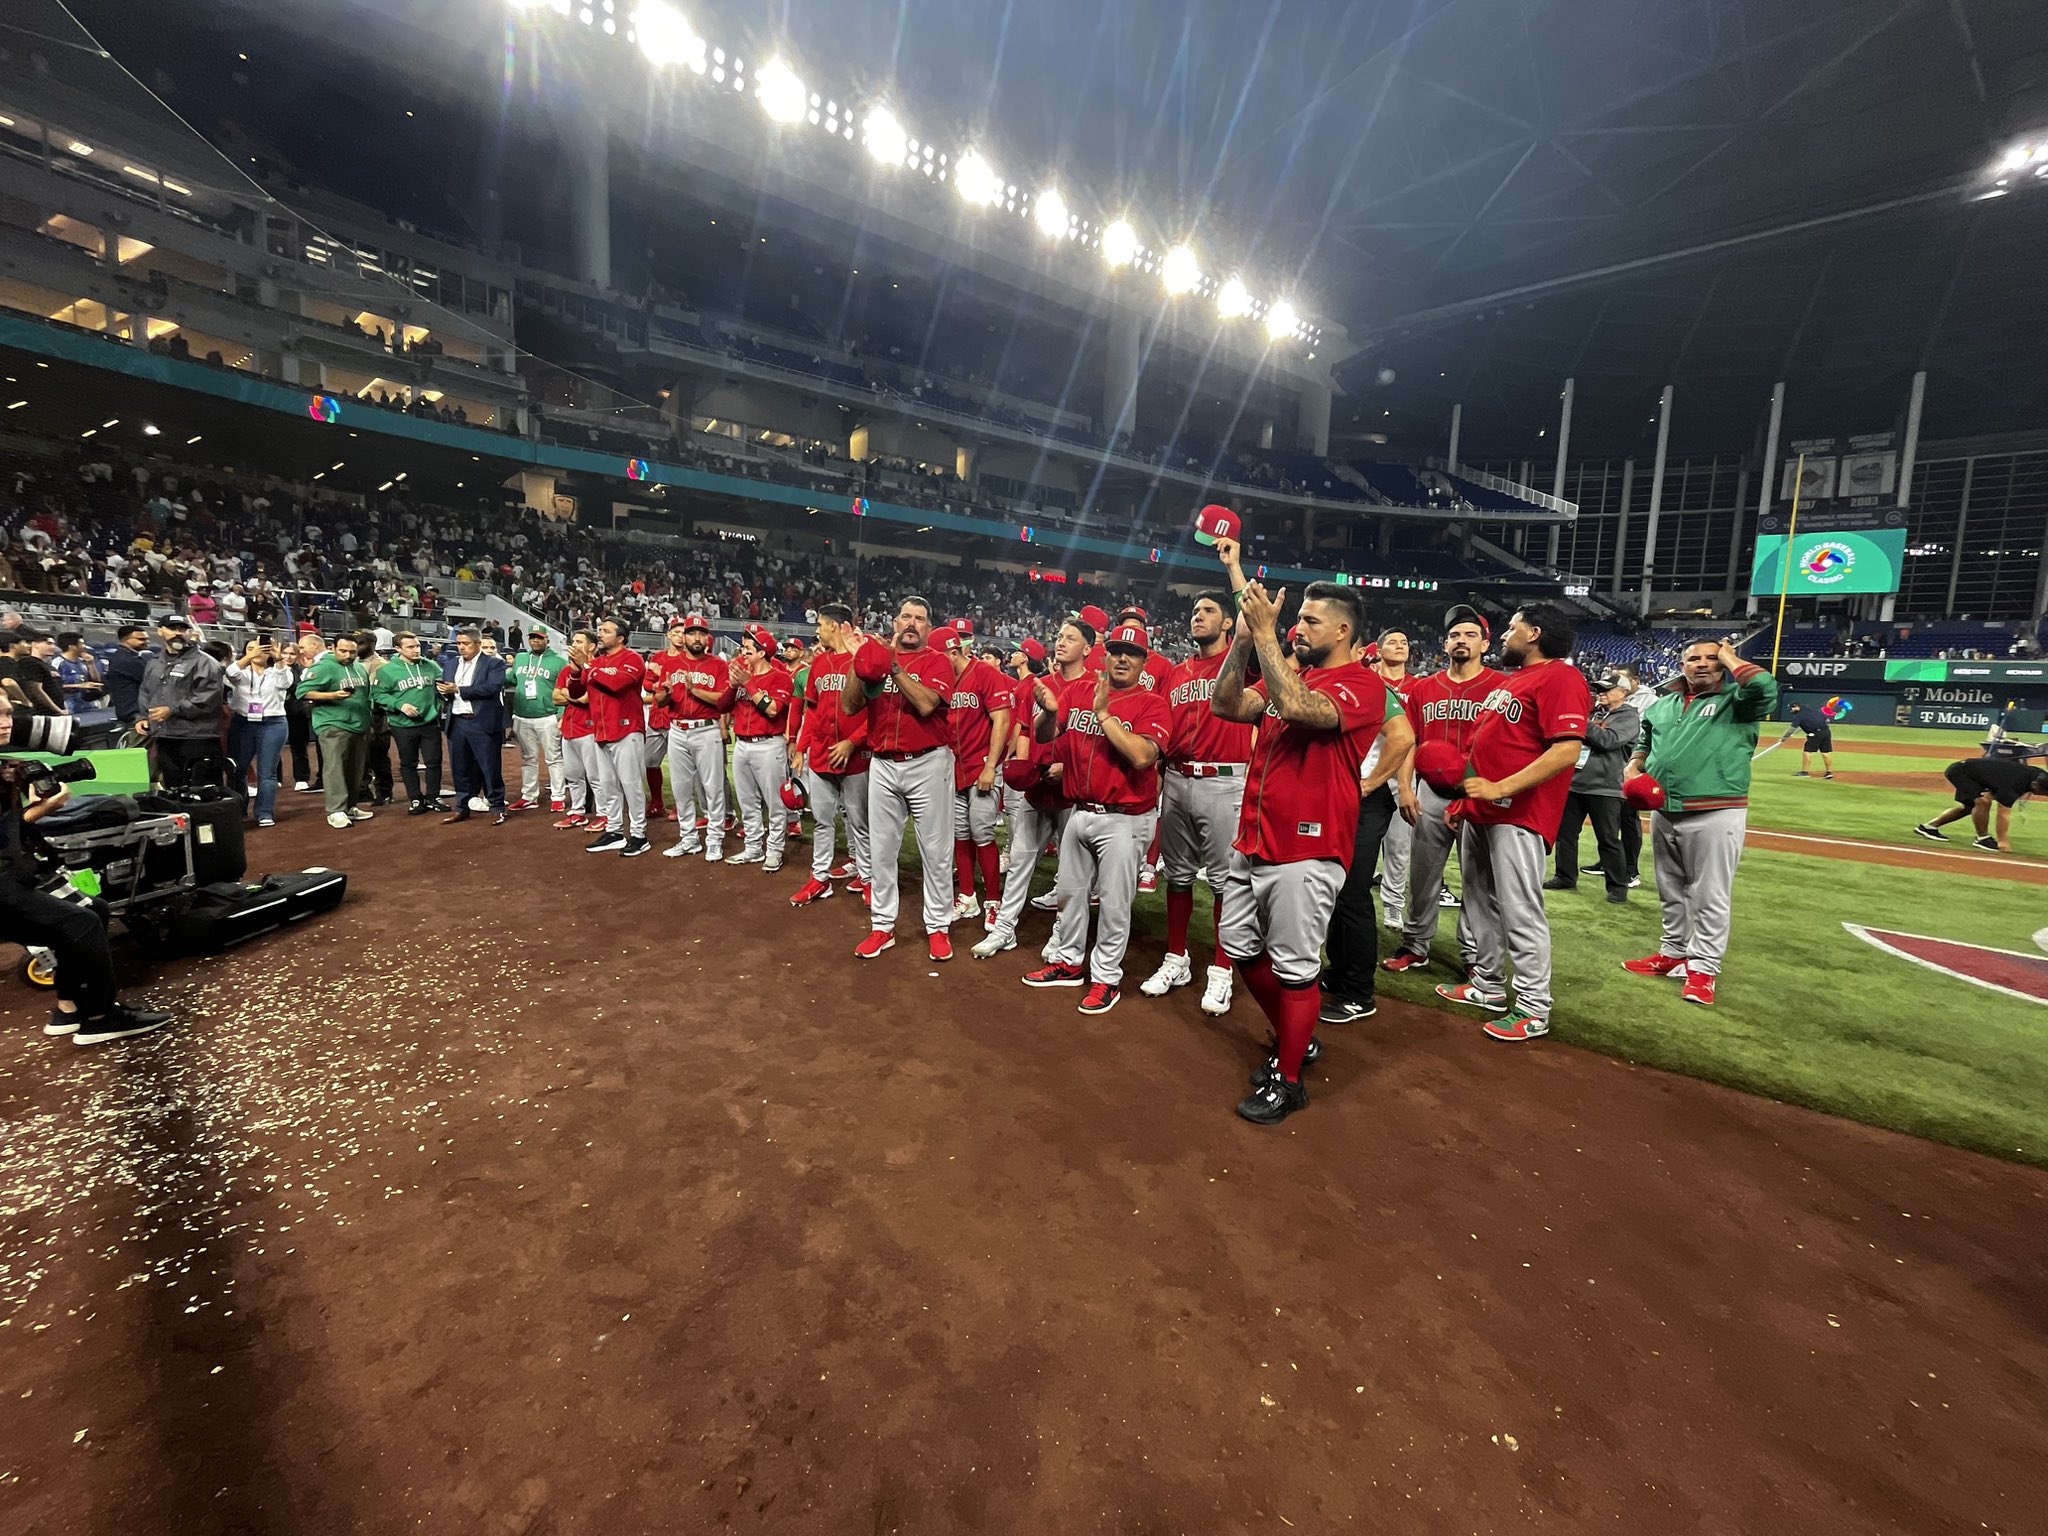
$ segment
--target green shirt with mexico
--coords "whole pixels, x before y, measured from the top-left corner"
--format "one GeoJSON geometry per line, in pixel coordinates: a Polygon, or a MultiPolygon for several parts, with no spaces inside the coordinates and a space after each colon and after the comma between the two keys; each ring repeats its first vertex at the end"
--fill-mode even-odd
{"type": "Polygon", "coordinates": [[[553,691],[559,674],[568,664],[566,658],[550,649],[539,654],[524,649],[509,664],[509,682],[513,714],[518,718],[535,719],[553,717],[561,712],[553,700],[553,691]]]}
{"type": "Polygon", "coordinates": [[[390,724],[404,728],[434,724],[441,716],[441,697],[437,690],[444,677],[437,663],[425,660],[410,661],[402,656],[394,656],[384,662],[373,684],[374,706],[385,713],[390,724]],[[403,712],[406,705],[411,705],[418,713],[409,716],[403,712]]]}
{"type": "Polygon", "coordinates": [[[304,671],[296,692],[302,699],[314,693],[354,690],[347,699],[314,702],[311,714],[311,725],[314,731],[337,730],[353,733],[365,733],[370,729],[372,704],[371,687],[367,667],[360,660],[343,664],[331,649],[304,671]]]}

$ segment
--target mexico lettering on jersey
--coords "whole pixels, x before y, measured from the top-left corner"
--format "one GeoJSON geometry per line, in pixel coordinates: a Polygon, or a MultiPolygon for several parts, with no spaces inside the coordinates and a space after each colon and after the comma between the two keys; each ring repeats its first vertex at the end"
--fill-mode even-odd
{"type": "MultiPolygon", "coordinates": [[[[1158,766],[1136,768],[1108,739],[1101,716],[1095,709],[1096,678],[1085,676],[1061,688],[1060,729],[1056,741],[1063,793],[1076,804],[1099,803],[1141,813],[1156,807],[1159,794],[1158,766]]],[[[1165,749],[1172,729],[1166,700],[1152,690],[1136,686],[1111,693],[1109,714],[1128,731],[1165,749]]]]}
{"type": "Polygon", "coordinates": [[[1215,714],[1211,703],[1228,648],[1211,657],[1196,655],[1174,666],[1166,678],[1165,693],[1172,713],[1173,735],[1166,757],[1177,763],[1242,764],[1250,759],[1255,731],[1253,724],[1226,720],[1215,714]]]}
{"type": "Polygon", "coordinates": [[[815,772],[855,775],[868,771],[868,758],[865,747],[870,716],[864,710],[849,716],[843,712],[842,695],[849,681],[852,656],[842,653],[826,653],[815,658],[810,667],[804,693],[805,708],[799,741],[801,754],[815,772]],[[855,742],[855,750],[842,769],[831,768],[829,753],[839,741],[855,742]]]}
{"type": "Polygon", "coordinates": [[[672,722],[686,723],[717,720],[732,709],[733,693],[729,667],[712,656],[697,657],[686,653],[665,659],[664,677],[672,722]],[[707,704],[688,691],[692,687],[700,688],[723,699],[720,705],[707,704]]]}
{"type": "Polygon", "coordinates": [[[1444,740],[1464,751],[1469,750],[1472,735],[1491,695],[1506,683],[1506,674],[1484,666],[1471,678],[1461,683],[1453,679],[1447,670],[1410,681],[1401,693],[1419,745],[1427,741],[1444,740]]]}
{"type": "Polygon", "coordinates": [[[969,664],[954,683],[948,698],[949,727],[955,759],[955,789],[966,789],[977,781],[988,761],[993,744],[994,714],[1010,709],[1012,694],[1008,679],[984,660],[977,659],[969,664]]]}

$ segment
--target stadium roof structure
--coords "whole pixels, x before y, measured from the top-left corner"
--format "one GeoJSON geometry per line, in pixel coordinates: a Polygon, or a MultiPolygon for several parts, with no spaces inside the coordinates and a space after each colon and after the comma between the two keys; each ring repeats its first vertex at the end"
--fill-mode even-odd
{"type": "MultiPolygon", "coordinates": [[[[1658,391],[1676,385],[1673,446],[1683,451],[1750,448],[1774,380],[1787,380],[1790,435],[1886,431],[1901,417],[1912,372],[1928,370],[1925,434],[1949,438],[2040,428],[2048,402],[2048,320],[2035,294],[2034,255],[2048,238],[2048,179],[1993,180],[2012,144],[2048,135],[2048,14],[2028,0],[1269,0],[1004,0],[901,0],[893,8],[817,6],[770,23],[756,7],[683,5],[699,27],[836,70],[846,90],[881,91],[956,140],[990,144],[1017,180],[1054,178],[1106,207],[1126,198],[1165,239],[1182,230],[1225,246],[1274,293],[1348,331],[1335,435],[1377,433],[1410,450],[1441,447],[1451,404],[1463,402],[1465,456],[1545,456],[1563,378],[1576,376],[1574,455],[1647,450],[1658,391]]],[[[427,206],[451,204],[451,177],[486,173],[493,127],[487,90],[506,24],[506,0],[275,7],[230,0],[196,18],[104,0],[72,6],[116,58],[205,131],[232,117],[320,172],[349,161],[427,206]],[[468,46],[471,72],[445,69],[416,46],[425,25],[443,46],[468,46]],[[421,122],[398,121],[399,100],[412,99],[421,122]]]]}

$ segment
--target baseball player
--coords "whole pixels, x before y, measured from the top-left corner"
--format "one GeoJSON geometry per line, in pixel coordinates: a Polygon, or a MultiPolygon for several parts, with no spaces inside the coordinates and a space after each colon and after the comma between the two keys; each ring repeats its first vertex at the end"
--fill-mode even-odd
{"type": "Polygon", "coordinates": [[[899,906],[899,859],[906,822],[914,822],[922,869],[924,918],[931,960],[950,961],[953,951],[947,930],[952,920],[953,775],[946,702],[955,679],[950,661],[926,645],[932,628],[931,604],[914,594],[900,601],[889,647],[871,639],[854,655],[855,672],[865,686],[842,689],[842,712],[869,714],[870,933],[854,950],[858,957],[871,960],[893,946],[899,906]]]}
{"type": "Polygon", "coordinates": [[[593,733],[588,697],[570,695],[568,685],[571,677],[588,664],[596,652],[596,638],[590,630],[577,630],[573,632],[564,665],[553,680],[552,697],[561,711],[561,734],[565,775],[566,815],[552,825],[557,829],[576,829],[604,825],[609,811],[600,800],[601,775],[596,762],[598,748],[593,733]]]}
{"type": "Polygon", "coordinates": [[[850,861],[848,893],[865,896],[871,875],[868,831],[869,761],[866,744],[870,721],[868,713],[846,714],[839,694],[850,684],[853,645],[860,639],[850,607],[830,602],[818,608],[819,651],[808,667],[804,716],[798,759],[803,765],[813,819],[811,879],[791,899],[792,906],[806,906],[831,896],[837,820],[845,819],[850,861]]]}
{"type": "MultiPolygon", "coordinates": [[[[1380,845],[1380,900],[1386,928],[1399,935],[1405,931],[1407,878],[1414,830],[1405,815],[1399,813],[1398,792],[1400,776],[1397,770],[1392,782],[1396,807],[1380,845]]],[[[1404,714],[1410,713],[1409,696],[1419,680],[1407,670],[1412,651],[1411,639],[1405,630],[1395,626],[1379,633],[1375,668],[1401,703],[1404,714]]]]}
{"type": "Polygon", "coordinates": [[[1075,618],[1061,627],[1047,669],[1042,645],[1028,640],[1018,654],[1026,658],[1029,686],[1018,691],[1020,722],[1013,730],[1012,762],[1004,768],[1006,785],[1014,792],[1009,801],[1011,826],[1002,896],[995,923],[971,952],[978,959],[988,958],[1016,946],[1016,932],[1027,902],[1041,910],[1056,909],[1060,903],[1057,887],[1044,898],[1030,898],[1030,889],[1043,848],[1062,833],[1068,809],[1059,782],[1061,770],[1051,742],[1038,740],[1038,720],[1047,712],[1057,712],[1062,691],[1092,674],[1085,663],[1095,638],[1085,622],[1075,618]]]}
{"type": "Polygon", "coordinates": [[[1567,615],[1549,605],[1531,604],[1516,612],[1502,639],[1502,657],[1513,669],[1484,702],[1470,741],[1471,772],[1463,784],[1465,803],[1455,807],[1463,888],[1463,931],[1473,950],[1469,980],[1435,988],[1443,999],[1509,1017],[1487,1021],[1484,1033],[1497,1040],[1523,1043],[1546,1035],[1551,1009],[1551,943],[1543,895],[1544,870],[1588,728],[1590,694],[1586,676],[1568,661],[1576,636],[1567,615]],[[1515,979],[1515,1005],[1510,1008],[1505,965],[1511,957],[1515,979]]]}
{"type": "Polygon", "coordinates": [[[1376,642],[1361,645],[1353,658],[1386,687],[1385,723],[1361,767],[1358,816],[1351,859],[1331,916],[1325,945],[1328,963],[1323,979],[1319,1024],[1346,1024],[1369,1018],[1376,1012],[1376,980],[1379,958],[1379,924],[1372,879],[1390,826],[1403,822],[1391,784],[1413,750],[1414,736],[1397,692],[1379,671],[1380,650],[1376,642]]]}
{"type": "Polygon", "coordinates": [[[1001,673],[974,654],[971,641],[949,625],[933,633],[933,646],[946,656],[954,676],[948,701],[948,718],[954,762],[954,869],[957,891],[952,918],[957,922],[979,917],[983,903],[975,896],[975,876],[978,865],[987,902],[998,903],[1002,894],[1001,855],[995,840],[1000,806],[997,793],[1002,759],[1009,745],[1014,690],[1001,673]]]}
{"type": "MultiPolygon", "coordinates": [[[[1491,636],[1485,620],[1475,609],[1460,604],[1448,611],[1445,646],[1449,664],[1440,672],[1412,681],[1405,702],[1418,748],[1429,741],[1446,741],[1466,753],[1483,701],[1506,681],[1503,673],[1485,666],[1482,659],[1491,636]]],[[[1412,832],[1400,947],[1381,964],[1384,970],[1399,972],[1427,965],[1440,918],[1444,870],[1457,839],[1445,818],[1452,799],[1437,792],[1413,772],[1413,752],[1397,773],[1397,801],[1400,814],[1412,832]]],[[[1461,915],[1458,940],[1469,970],[1471,951],[1461,915]]]]}
{"type": "Polygon", "coordinates": [[[729,668],[711,653],[712,629],[704,614],[690,613],[671,629],[671,637],[680,627],[681,653],[663,660],[669,707],[668,762],[679,827],[678,842],[664,850],[664,857],[681,858],[704,850],[707,863],[721,862],[726,811],[726,759],[723,728],[736,701],[729,668]],[[704,817],[701,834],[697,816],[704,817]]]}
{"type": "Polygon", "coordinates": [[[729,674],[735,697],[732,720],[736,741],[733,764],[744,828],[744,847],[728,861],[733,864],[762,863],[765,873],[778,873],[783,865],[786,841],[786,809],[781,799],[781,787],[790,774],[785,723],[793,693],[792,675],[778,662],[773,637],[763,626],[749,626],[729,674]]]}
{"type": "Polygon", "coordinates": [[[1148,633],[1135,622],[1115,627],[1104,642],[1109,665],[1105,675],[1068,684],[1060,692],[1058,711],[1040,716],[1034,733],[1056,744],[1062,791],[1070,807],[1061,836],[1058,893],[1061,905],[1043,967],[1024,976],[1024,984],[1036,987],[1087,986],[1078,1011],[1090,1015],[1109,1012],[1117,1003],[1140,867],[1152,837],[1159,798],[1158,763],[1172,735],[1171,712],[1163,697],[1140,681],[1150,653],[1148,633]],[[1092,890],[1100,894],[1094,949],[1085,951],[1092,890]]]}
{"type": "Polygon", "coordinates": [[[622,857],[636,857],[647,852],[644,750],[645,708],[640,692],[645,673],[645,659],[626,645],[626,630],[617,620],[605,620],[597,626],[597,655],[580,669],[571,668],[567,690],[571,697],[587,699],[590,710],[600,797],[607,810],[604,833],[585,847],[588,853],[618,852],[622,857]]]}
{"type": "MultiPolygon", "coordinates": [[[[806,709],[805,700],[812,652],[799,635],[790,635],[783,638],[779,655],[780,663],[792,678],[793,697],[785,719],[785,750],[792,778],[800,778],[802,771],[799,743],[806,709]]],[[[803,835],[802,811],[785,809],[787,818],[786,841],[800,840],[803,835]]]]}
{"type": "Polygon", "coordinates": [[[1625,969],[1642,975],[1683,976],[1683,1000],[1711,1007],[1731,928],[1733,882],[1743,847],[1753,758],[1762,724],[1775,710],[1779,686],[1771,674],[1744,660],[1727,643],[1701,640],[1688,643],[1682,656],[1682,690],[1662,696],[1645,714],[1636,750],[1624,772],[1624,783],[1648,772],[1664,789],[1665,803],[1653,812],[1650,838],[1662,913],[1662,940],[1658,954],[1626,962],[1625,969]]]}
{"type": "MultiPolygon", "coordinates": [[[[1196,875],[1206,878],[1213,896],[1220,891],[1237,831],[1254,732],[1251,725],[1219,717],[1210,707],[1217,680],[1236,630],[1235,602],[1229,592],[1207,592],[1195,598],[1187,626],[1196,654],[1169,670],[1165,687],[1174,727],[1163,764],[1159,841],[1166,879],[1166,953],[1157,971],[1140,986],[1146,996],[1159,997],[1194,980],[1188,947],[1196,875]]],[[[1208,968],[1200,1008],[1216,1017],[1230,1011],[1235,974],[1219,944],[1208,968]]]]}
{"type": "Polygon", "coordinates": [[[1251,1093],[1237,1105],[1237,1114],[1258,1124],[1275,1124],[1308,1103],[1300,1078],[1316,1030],[1322,942],[1355,845],[1361,767],[1384,722],[1388,689],[1352,657],[1364,621],[1354,589],[1320,581],[1305,588],[1298,624],[1300,672],[1288,666],[1278,634],[1279,601],[1244,577],[1235,539],[1215,541],[1239,611],[1240,627],[1217,678],[1210,707],[1222,718],[1259,726],[1248,769],[1239,829],[1217,906],[1220,943],[1274,1029],[1275,1053],[1255,1075],[1251,1093]],[[1262,673],[1258,684],[1246,682],[1255,651],[1262,673]]]}
{"type": "MultiPolygon", "coordinates": [[[[643,699],[648,711],[648,759],[649,817],[659,822],[669,814],[664,803],[662,767],[668,756],[670,733],[674,718],[670,674],[686,661],[684,619],[679,615],[671,617],[666,627],[664,649],[651,653],[647,659],[647,673],[643,687],[643,699]]],[[[678,786],[674,797],[679,807],[687,795],[687,790],[678,786]]]]}
{"type": "Polygon", "coordinates": [[[1795,732],[1802,733],[1801,764],[1796,777],[1812,777],[1811,760],[1814,755],[1820,755],[1824,779],[1832,780],[1832,722],[1819,710],[1796,704],[1790,707],[1788,727],[1780,741],[1788,741],[1795,732]]]}
{"type": "Polygon", "coordinates": [[[513,731],[521,759],[521,793],[508,810],[518,811],[538,809],[542,768],[547,772],[552,810],[562,812],[565,794],[563,750],[558,707],[553,702],[554,683],[566,660],[553,650],[547,629],[537,626],[526,637],[526,647],[509,662],[508,675],[513,731]]]}

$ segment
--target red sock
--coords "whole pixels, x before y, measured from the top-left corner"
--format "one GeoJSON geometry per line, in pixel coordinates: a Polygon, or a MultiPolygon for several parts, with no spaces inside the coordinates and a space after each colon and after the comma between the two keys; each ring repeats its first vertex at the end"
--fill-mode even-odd
{"type": "Polygon", "coordinates": [[[1278,1033],[1282,1013],[1282,986],[1273,971],[1269,957],[1263,951],[1255,960],[1237,962],[1237,968],[1262,1011],[1278,1033]]]}
{"type": "Polygon", "coordinates": [[[975,851],[980,868],[983,887],[988,901],[999,902],[1002,894],[1001,851],[993,842],[987,845],[979,845],[975,851]]]}
{"type": "Polygon", "coordinates": [[[1188,950],[1188,936],[1193,906],[1193,889],[1169,886],[1166,895],[1167,930],[1166,949],[1168,954],[1185,955],[1188,950]]]}
{"type": "Polygon", "coordinates": [[[974,891],[974,848],[970,839],[955,839],[954,866],[957,893],[962,896],[971,896],[974,891]]]}
{"type": "Polygon", "coordinates": [[[1144,863],[1156,867],[1159,861],[1162,835],[1157,824],[1144,858],[1144,863]]]}
{"type": "Polygon", "coordinates": [[[658,767],[646,769],[646,775],[648,786],[648,810],[651,815],[658,817],[665,814],[663,799],[663,781],[662,770],[658,767]]]}
{"type": "Polygon", "coordinates": [[[1290,1082],[1298,1082],[1304,1059],[1316,1027],[1320,1005],[1319,986],[1314,982],[1298,985],[1280,984],[1280,1014],[1276,1021],[1277,1051],[1281,1074],[1290,1082]]]}
{"type": "Polygon", "coordinates": [[[1226,970],[1231,968],[1232,962],[1223,949],[1219,938],[1216,947],[1214,963],[1215,968],[1226,970]]]}

